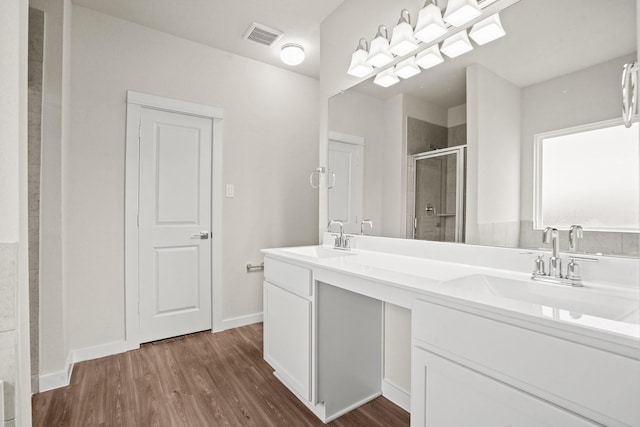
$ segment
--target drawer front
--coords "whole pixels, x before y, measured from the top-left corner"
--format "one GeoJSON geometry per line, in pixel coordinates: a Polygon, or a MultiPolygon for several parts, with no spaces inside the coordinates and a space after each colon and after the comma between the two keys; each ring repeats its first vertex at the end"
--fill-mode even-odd
{"type": "Polygon", "coordinates": [[[640,392],[640,361],[549,336],[544,334],[424,301],[417,301],[412,314],[412,332],[415,345],[424,345],[427,349],[545,399],[553,401],[566,408],[608,425],[638,425],[640,421],[640,405],[636,402],[640,392]]]}
{"type": "Polygon", "coordinates": [[[264,275],[266,281],[273,283],[291,292],[301,296],[308,297],[312,295],[311,270],[271,258],[267,257],[264,259],[265,265],[264,275]]]}
{"type": "Polygon", "coordinates": [[[411,427],[438,426],[462,426],[485,427],[508,426],[528,427],[551,426],[574,427],[596,427],[596,424],[563,409],[510,386],[421,349],[413,347],[412,356],[412,368],[413,372],[411,398],[411,427]]]}

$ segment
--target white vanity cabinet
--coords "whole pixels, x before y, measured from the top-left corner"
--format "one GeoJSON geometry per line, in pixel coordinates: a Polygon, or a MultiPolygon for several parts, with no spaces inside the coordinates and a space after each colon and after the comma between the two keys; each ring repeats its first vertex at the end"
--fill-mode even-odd
{"type": "Polygon", "coordinates": [[[468,313],[458,307],[418,300],[412,309],[412,355],[411,426],[507,426],[592,426],[596,425],[619,426],[640,426],[640,406],[637,401],[640,391],[640,360],[608,352],[503,322],[495,318],[468,313]]]}
{"type": "Polygon", "coordinates": [[[308,401],[312,398],[311,392],[312,334],[312,299],[311,270],[292,264],[269,258],[265,258],[264,305],[264,358],[275,370],[275,375],[286,385],[300,396],[308,401]]]}

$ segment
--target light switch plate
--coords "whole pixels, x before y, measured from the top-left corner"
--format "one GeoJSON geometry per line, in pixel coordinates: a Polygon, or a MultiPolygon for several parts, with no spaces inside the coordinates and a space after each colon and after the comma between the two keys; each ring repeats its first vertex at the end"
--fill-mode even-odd
{"type": "Polygon", "coordinates": [[[234,185],[232,184],[226,184],[226,189],[225,193],[226,197],[231,198],[235,197],[234,196],[234,185]]]}

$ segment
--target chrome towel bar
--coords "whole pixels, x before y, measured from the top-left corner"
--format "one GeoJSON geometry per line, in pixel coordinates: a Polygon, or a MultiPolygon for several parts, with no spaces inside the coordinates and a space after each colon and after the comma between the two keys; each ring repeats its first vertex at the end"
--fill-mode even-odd
{"type": "Polygon", "coordinates": [[[246,268],[247,272],[259,271],[264,270],[264,261],[257,265],[255,265],[248,263],[246,264],[246,268]]]}

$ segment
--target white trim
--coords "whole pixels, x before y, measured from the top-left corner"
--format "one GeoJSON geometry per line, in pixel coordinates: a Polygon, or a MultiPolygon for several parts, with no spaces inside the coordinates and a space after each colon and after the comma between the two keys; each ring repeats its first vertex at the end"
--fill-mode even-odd
{"type": "Polygon", "coordinates": [[[351,135],[332,131],[328,131],[328,141],[335,141],[349,144],[360,145],[365,146],[365,140],[363,137],[351,135]]]}
{"type": "MultiPolygon", "coordinates": [[[[221,219],[222,209],[222,179],[223,109],[131,91],[127,91],[127,105],[125,163],[125,340],[119,348],[123,351],[139,348],[140,342],[139,319],[138,242],[139,170],[139,130],[142,108],[149,108],[209,118],[212,120],[212,196],[211,200],[212,228],[212,264],[212,294],[212,330],[228,330],[222,319],[222,287],[221,283],[222,227],[221,219]]],[[[85,354],[82,349],[79,357],[85,354]]],[[[110,346],[115,343],[104,344],[110,346]]]]}
{"type": "Polygon", "coordinates": [[[41,374],[39,377],[39,391],[40,393],[69,385],[74,365],[72,353],[69,351],[65,366],[63,370],[47,374],[41,374]]]}
{"type": "Polygon", "coordinates": [[[224,119],[224,110],[219,108],[168,98],[132,91],[127,91],[127,103],[129,104],[169,111],[201,116],[216,119],[224,119]]]}
{"type": "Polygon", "coordinates": [[[381,386],[382,391],[382,395],[393,403],[405,410],[405,411],[410,412],[410,403],[411,397],[410,393],[404,390],[391,382],[383,379],[381,386]]]}
{"type": "MultiPolygon", "coordinates": [[[[72,359],[74,364],[80,362],[91,360],[122,353],[132,350],[126,341],[117,341],[74,350],[71,351],[72,359]]],[[[139,349],[139,346],[135,347],[139,349]]]]}
{"type": "Polygon", "coordinates": [[[377,392],[364,398],[345,408],[329,416],[327,416],[323,422],[326,424],[334,420],[351,411],[356,409],[365,404],[370,402],[383,394],[381,392],[377,392]]]}
{"type": "Polygon", "coordinates": [[[227,330],[249,325],[262,322],[263,320],[263,312],[242,316],[221,320],[218,326],[212,330],[213,333],[227,330]]]}

